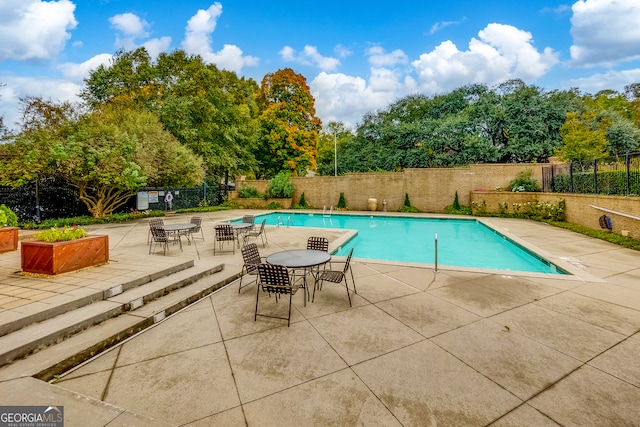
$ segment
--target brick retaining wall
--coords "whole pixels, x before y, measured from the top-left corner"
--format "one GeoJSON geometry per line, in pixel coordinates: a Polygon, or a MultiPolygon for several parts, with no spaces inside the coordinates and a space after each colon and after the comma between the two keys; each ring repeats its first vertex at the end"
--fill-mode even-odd
{"type": "MultiPolygon", "coordinates": [[[[556,202],[560,199],[565,199],[567,221],[596,229],[600,229],[598,219],[603,213],[611,218],[614,232],[619,233],[623,230],[628,230],[631,237],[640,238],[640,220],[631,218],[590,207],[591,205],[640,218],[640,197],[629,197],[550,193],[513,193],[508,190],[509,183],[522,171],[531,170],[541,186],[543,164],[482,164],[461,168],[406,169],[402,172],[372,173],[351,173],[336,177],[330,176],[292,177],[295,188],[292,203],[297,204],[303,191],[307,203],[319,209],[337,205],[340,193],[344,193],[348,210],[361,211],[368,210],[367,202],[370,197],[377,198],[377,210],[383,210],[383,200],[387,202],[387,211],[398,211],[404,203],[405,193],[409,195],[411,204],[423,212],[442,213],[445,207],[452,204],[457,190],[460,204],[470,206],[472,201],[479,203],[486,201],[488,210],[498,212],[498,203],[521,203],[534,200],[556,202]],[[498,187],[508,191],[493,192],[498,187]]],[[[242,180],[238,178],[236,182],[238,191],[243,185],[252,185],[263,193],[268,184],[268,180],[242,180]]]]}
{"type": "Polygon", "coordinates": [[[631,197],[579,194],[557,193],[522,193],[500,192],[475,192],[471,193],[471,201],[480,204],[484,201],[488,212],[499,212],[499,203],[507,203],[509,207],[509,212],[512,212],[513,203],[523,203],[536,201],[555,203],[561,199],[565,201],[566,207],[566,222],[582,225],[594,229],[600,229],[599,222],[600,215],[608,215],[611,219],[613,227],[612,231],[619,234],[624,230],[628,231],[631,238],[640,239],[640,197],[631,197]],[[627,217],[630,216],[637,218],[637,219],[627,217]],[[607,209],[606,211],[597,208],[607,209]]]}

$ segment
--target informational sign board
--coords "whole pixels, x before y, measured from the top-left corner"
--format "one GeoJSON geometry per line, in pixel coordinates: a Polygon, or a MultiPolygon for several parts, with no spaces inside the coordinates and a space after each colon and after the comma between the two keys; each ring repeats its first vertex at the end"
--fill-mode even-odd
{"type": "Polygon", "coordinates": [[[149,193],[145,191],[141,191],[137,193],[136,208],[139,211],[148,210],[149,208],[149,193]]]}
{"type": "Polygon", "coordinates": [[[157,191],[149,191],[148,194],[148,203],[158,203],[159,201],[159,192],[157,191]]]}

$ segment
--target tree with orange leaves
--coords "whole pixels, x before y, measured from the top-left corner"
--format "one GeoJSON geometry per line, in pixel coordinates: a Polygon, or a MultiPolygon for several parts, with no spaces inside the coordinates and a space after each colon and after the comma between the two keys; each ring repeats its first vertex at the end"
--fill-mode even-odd
{"type": "Polygon", "coordinates": [[[297,74],[289,68],[265,75],[263,79],[259,90],[256,95],[256,102],[261,110],[261,114],[258,120],[258,133],[256,151],[256,156],[261,166],[258,174],[264,177],[271,177],[282,171],[288,171],[297,176],[305,176],[308,170],[315,170],[321,120],[315,114],[314,99],[303,75],[297,74]]]}

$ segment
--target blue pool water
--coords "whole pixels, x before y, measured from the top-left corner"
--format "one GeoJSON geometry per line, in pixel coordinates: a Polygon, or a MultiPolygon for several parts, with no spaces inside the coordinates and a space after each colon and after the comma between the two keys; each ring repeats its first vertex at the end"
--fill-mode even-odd
{"type": "Polygon", "coordinates": [[[267,225],[277,225],[279,220],[282,226],[325,228],[358,229],[357,235],[336,251],[333,255],[347,255],[350,249],[354,247],[354,257],[382,260],[435,264],[435,237],[437,233],[438,257],[438,266],[443,265],[560,274],[565,273],[554,265],[520,246],[494,230],[473,219],[453,219],[419,218],[334,214],[329,217],[318,214],[277,212],[256,217],[255,221],[258,225],[265,218],[267,225]]]}

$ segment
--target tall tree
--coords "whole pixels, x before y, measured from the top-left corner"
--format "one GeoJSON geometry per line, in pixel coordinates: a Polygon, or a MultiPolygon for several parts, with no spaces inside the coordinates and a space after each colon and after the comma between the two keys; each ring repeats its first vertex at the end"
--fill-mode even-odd
{"type": "Polygon", "coordinates": [[[567,161],[587,161],[596,158],[604,157],[608,154],[606,150],[607,149],[606,130],[610,125],[610,121],[599,121],[597,115],[592,112],[586,112],[581,115],[575,112],[567,113],[567,119],[560,129],[560,134],[564,143],[565,144],[556,150],[556,154],[560,160],[567,161]]]}
{"type": "Polygon", "coordinates": [[[101,217],[112,213],[126,202],[140,187],[149,183],[164,183],[170,185],[192,185],[202,181],[203,173],[200,160],[187,148],[179,144],[173,136],[165,130],[154,114],[120,106],[114,102],[82,115],[68,103],[57,104],[49,103],[36,99],[25,100],[23,129],[8,146],[8,161],[0,166],[0,185],[19,186],[35,180],[42,176],[60,178],[78,189],[79,197],[94,217],[101,217]]]}
{"type": "Polygon", "coordinates": [[[292,69],[287,68],[273,73],[266,74],[256,95],[256,100],[261,111],[258,121],[256,156],[260,163],[260,172],[263,176],[271,177],[284,170],[289,171],[294,175],[305,175],[307,170],[315,170],[318,144],[321,121],[316,116],[314,99],[303,75],[295,73],[292,69]]]}
{"type": "Polygon", "coordinates": [[[219,182],[223,177],[252,169],[256,164],[252,151],[254,143],[255,121],[258,111],[254,96],[258,85],[251,79],[238,78],[235,73],[218,69],[213,65],[204,63],[201,57],[187,55],[184,51],[178,50],[168,54],[163,52],[154,63],[143,47],[131,52],[120,51],[110,65],[97,68],[86,81],[82,97],[93,106],[115,101],[129,103],[134,107],[155,113],[167,129],[182,143],[204,159],[208,175],[219,182]]]}

